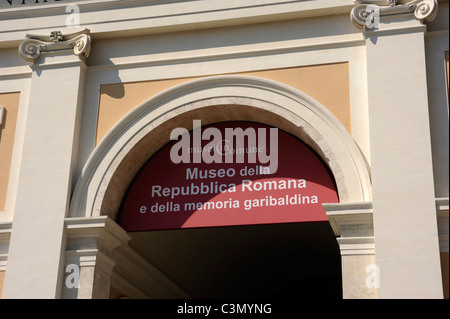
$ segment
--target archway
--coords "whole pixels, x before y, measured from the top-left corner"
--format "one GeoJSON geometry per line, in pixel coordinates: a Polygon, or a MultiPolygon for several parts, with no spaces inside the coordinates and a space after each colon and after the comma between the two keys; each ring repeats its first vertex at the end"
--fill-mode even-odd
{"type": "Polygon", "coordinates": [[[253,225],[154,231],[131,233],[130,246],[135,249],[153,265],[159,269],[193,299],[223,298],[227,299],[276,298],[288,299],[295,298],[314,298],[337,299],[342,298],[341,258],[338,245],[331,229],[326,222],[253,225]]]}
{"type": "Polygon", "coordinates": [[[108,216],[115,220],[122,196],[135,174],[152,155],[168,142],[171,130],[177,127],[192,129],[193,120],[201,118],[203,125],[217,122],[238,120],[245,121],[252,121],[277,127],[297,137],[312,148],[324,161],[329,167],[336,181],[340,203],[357,203],[371,201],[371,187],[369,169],[363,155],[353,139],[338,120],[323,106],[311,98],[294,89],[279,83],[259,78],[243,76],[219,76],[189,82],[168,90],[152,98],[138,106],[114,126],[90,156],[76,185],[70,206],[69,217],[108,216]]]}
{"type": "Polygon", "coordinates": [[[173,141],[161,149],[144,165],[130,185],[121,205],[117,221],[128,233],[131,238],[128,244],[194,298],[342,298],[340,255],[338,245],[321,203],[336,203],[338,198],[333,178],[321,159],[307,146],[296,138],[280,130],[253,122],[238,122],[215,123],[186,133],[180,141],[173,141]],[[187,155],[216,154],[218,162],[203,162],[195,163],[189,158],[187,163],[172,162],[173,151],[179,143],[186,143],[187,134],[190,138],[187,155]],[[207,140],[194,147],[194,136],[200,137],[202,132],[216,132],[221,140],[207,140]],[[273,154],[276,148],[276,169],[269,173],[272,162],[262,166],[258,155],[273,154]],[[276,135],[269,145],[257,138],[271,133],[276,135]],[[233,155],[233,162],[225,163],[225,155],[233,155]],[[235,161],[241,154],[242,164],[235,161]],[[246,136],[239,136],[239,132],[246,132],[246,136]],[[251,161],[253,155],[255,163],[251,161]]]}
{"type": "MultiPolygon", "coordinates": [[[[149,158],[167,143],[172,129],[178,127],[192,128],[193,119],[201,119],[204,125],[220,122],[237,120],[257,122],[279,128],[303,141],[320,156],[333,174],[341,203],[356,203],[369,201],[371,196],[369,170],[363,157],[352,138],[339,122],[328,110],[312,99],[293,89],[275,82],[252,77],[232,76],[220,76],[193,81],[176,87],[160,94],[138,106],[117,124],[102,141],[87,162],[83,174],[76,187],[71,204],[70,217],[83,217],[108,216],[115,220],[123,197],[134,176],[149,158]]],[[[288,284],[277,294],[290,291],[288,284]]]]}

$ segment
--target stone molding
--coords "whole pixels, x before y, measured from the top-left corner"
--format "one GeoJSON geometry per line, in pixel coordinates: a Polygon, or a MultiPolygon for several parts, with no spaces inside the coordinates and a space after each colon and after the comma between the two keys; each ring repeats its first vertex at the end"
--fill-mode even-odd
{"type": "Polygon", "coordinates": [[[403,14],[413,14],[416,19],[425,24],[431,21],[436,17],[438,6],[437,0],[413,0],[409,1],[401,0],[355,0],[355,6],[352,10],[350,16],[352,22],[360,29],[373,29],[383,16],[384,18],[403,14]]]}
{"type": "Polygon", "coordinates": [[[27,39],[22,42],[19,47],[19,54],[25,61],[32,62],[39,58],[42,53],[47,53],[51,52],[53,53],[61,51],[73,50],[73,53],[83,60],[89,56],[91,45],[90,31],[86,29],[78,32],[64,35],[59,31],[52,31],[49,36],[32,35],[28,34],[26,36],[27,39]]]}
{"type": "Polygon", "coordinates": [[[63,287],[62,299],[71,298],[99,298],[103,299],[108,298],[110,285],[122,292],[128,297],[141,299],[145,298],[189,298],[189,295],[185,292],[148,261],[127,244],[131,238],[128,233],[115,222],[107,216],[98,217],[66,218],[65,223],[66,246],[65,253],[65,265],[74,264],[79,266],[81,275],[79,287],[70,289],[63,287]],[[94,270],[89,272],[88,268],[94,270]]]}
{"type": "MultiPolygon", "coordinates": [[[[127,155],[142,140],[156,128],[175,118],[193,111],[198,112],[227,105],[239,105],[246,113],[240,116],[241,120],[244,115],[251,121],[257,112],[249,112],[251,108],[255,111],[267,112],[274,115],[277,120],[283,119],[297,129],[295,133],[302,134],[301,139],[316,151],[326,162],[335,176],[341,202],[355,202],[371,200],[371,188],[369,168],[355,142],[342,125],[326,108],[302,93],[289,87],[276,82],[249,76],[215,76],[189,82],[169,89],[151,98],[135,108],[115,125],[90,156],[77,183],[72,198],[69,217],[82,217],[107,215],[114,219],[117,212],[117,206],[113,203],[114,199],[121,198],[121,187],[128,183],[124,178],[130,178],[131,170],[144,163],[127,162],[127,155]],[[113,178],[119,173],[118,166],[127,167],[119,181],[113,178]]],[[[229,112],[215,114],[225,116],[214,119],[218,121],[235,120],[239,115],[229,112]]],[[[211,124],[207,123],[202,121],[202,125],[211,124]]]]}
{"type": "MultiPolygon", "coordinates": [[[[287,0],[257,0],[235,1],[210,0],[206,1],[154,1],[132,0],[123,1],[109,0],[71,1],[77,5],[82,16],[82,26],[90,29],[94,32],[96,37],[107,38],[115,38],[131,36],[140,36],[144,33],[151,34],[222,27],[234,26],[249,23],[265,23],[283,20],[288,20],[334,14],[348,14],[352,6],[352,0],[321,0],[309,1],[287,0]]],[[[2,32],[1,44],[5,46],[14,47],[23,37],[24,21],[26,20],[28,30],[42,30],[47,34],[55,28],[71,32],[64,23],[68,16],[66,11],[67,1],[54,2],[46,4],[31,6],[22,6],[10,9],[6,1],[1,1],[0,14],[0,25],[2,32]],[[8,8],[4,7],[5,2],[8,8]]]]}
{"type": "Polygon", "coordinates": [[[5,271],[6,269],[8,256],[9,244],[11,235],[12,227],[12,222],[0,222],[0,271],[5,271]]]}
{"type": "Polygon", "coordinates": [[[340,247],[341,255],[375,255],[375,247],[373,227],[373,215],[372,202],[362,202],[360,203],[338,203],[322,204],[325,210],[331,226],[337,238],[340,247]]]}

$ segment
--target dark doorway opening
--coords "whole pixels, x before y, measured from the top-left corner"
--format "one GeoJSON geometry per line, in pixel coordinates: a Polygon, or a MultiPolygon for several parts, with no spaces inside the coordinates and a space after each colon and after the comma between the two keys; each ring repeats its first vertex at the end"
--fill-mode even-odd
{"type": "Polygon", "coordinates": [[[328,222],[303,223],[276,224],[169,230],[152,231],[129,233],[132,237],[131,246],[193,298],[206,298],[210,299],[223,298],[317,298],[342,299],[341,257],[335,236],[328,222]]]}

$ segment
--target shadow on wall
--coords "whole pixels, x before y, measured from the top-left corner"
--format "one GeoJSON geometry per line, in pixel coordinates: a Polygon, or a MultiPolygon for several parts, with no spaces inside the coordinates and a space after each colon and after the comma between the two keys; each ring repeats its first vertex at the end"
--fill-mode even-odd
{"type": "Polygon", "coordinates": [[[6,126],[6,122],[7,112],[6,108],[2,106],[0,106],[0,143],[2,138],[2,133],[6,126]]]}
{"type": "Polygon", "coordinates": [[[119,69],[115,68],[113,69],[108,70],[108,84],[102,85],[102,93],[103,93],[115,99],[119,99],[124,97],[125,93],[125,91],[124,86],[121,79],[119,75],[119,69]],[[115,84],[113,85],[108,85],[110,84],[115,84]]]}
{"type": "Polygon", "coordinates": [[[315,37],[325,37],[355,33],[355,27],[347,17],[343,19],[338,15],[331,15],[321,19],[314,18],[304,19],[300,22],[296,19],[282,21],[270,22],[263,24],[250,24],[243,26],[233,26],[225,28],[220,27],[204,29],[200,28],[192,31],[171,33],[169,37],[167,33],[125,37],[121,39],[121,45],[117,46],[117,39],[106,39],[96,42],[96,50],[91,52],[90,61],[94,65],[110,66],[114,64],[111,60],[103,58],[112,56],[113,58],[130,57],[130,48],[132,48],[133,56],[138,59],[143,56],[153,56],[157,65],[160,57],[165,54],[176,54],[177,58],[186,57],[192,57],[194,52],[201,50],[217,50],[222,53],[233,52],[235,48],[245,45],[267,44],[271,47],[275,47],[280,43],[286,41],[293,41],[315,37]],[[324,19],[334,27],[330,28],[323,28],[324,19]]]}

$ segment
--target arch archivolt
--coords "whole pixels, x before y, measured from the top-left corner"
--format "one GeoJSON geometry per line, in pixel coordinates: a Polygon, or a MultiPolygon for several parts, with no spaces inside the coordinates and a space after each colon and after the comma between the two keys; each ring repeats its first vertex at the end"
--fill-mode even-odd
{"type": "Polygon", "coordinates": [[[163,92],[139,105],[116,124],[96,148],[88,160],[75,188],[70,208],[69,217],[81,217],[108,216],[115,219],[123,196],[135,175],[151,156],[168,142],[171,130],[177,127],[192,129],[193,119],[201,119],[203,125],[219,122],[240,120],[257,122],[277,127],[301,139],[318,153],[329,167],[336,181],[340,203],[356,203],[371,201],[371,187],[369,169],[363,156],[355,142],[339,121],[323,106],[313,99],[290,87],[276,82],[254,77],[242,76],[215,76],[185,83],[163,92]]]}

